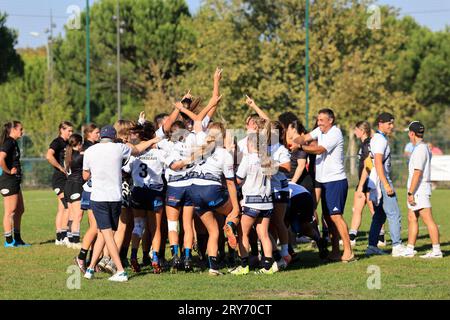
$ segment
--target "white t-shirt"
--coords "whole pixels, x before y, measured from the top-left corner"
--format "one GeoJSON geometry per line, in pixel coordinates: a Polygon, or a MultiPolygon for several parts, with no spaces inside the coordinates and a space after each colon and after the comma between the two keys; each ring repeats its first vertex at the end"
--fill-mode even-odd
{"type": "Polygon", "coordinates": [[[122,172],[123,160],[128,161],[131,155],[131,150],[127,145],[120,143],[107,142],[105,143],[102,142],[94,145],[85,151],[83,162],[83,170],[90,171],[91,175],[92,187],[91,200],[99,202],[119,202],[122,198],[122,172]]]}
{"type": "Polygon", "coordinates": [[[131,156],[129,162],[122,168],[124,172],[132,173],[133,185],[137,187],[148,187],[154,190],[162,191],[164,184],[162,177],[164,166],[164,161],[167,155],[165,151],[157,149],[149,149],[137,157],[131,156]]]}
{"type": "Polygon", "coordinates": [[[246,136],[246,137],[238,141],[238,151],[244,155],[248,154],[248,136],[246,136]]]}
{"type": "Polygon", "coordinates": [[[385,176],[388,178],[390,177],[391,167],[391,152],[389,144],[387,138],[382,134],[378,132],[371,138],[370,147],[371,156],[373,160],[373,164],[375,167],[375,154],[383,154],[383,163],[385,176]]]}
{"type": "MultiPolygon", "coordinates": [[[[280,144],[275,145],[270,147],[270,151],[271,157],[274,162],[278,166],[285,163],[290,163],[291,160],[289,151],[284,146],[280,144]]],[[[288,180],[286,176],[282,171],[278,170],[276,174],[272,176],[271,182],[272,192],[288,191],[288,180]]]]}
{"type": "Polygon", "coordinates": [[[204,160],[198,163],[194,168],[191,173],[192,183],[198,185],[222,185],[222,175],[227,179],[234,179],[234,163],[232,155],[225,149],[221,147],[217,147],[212,155],[207,155],[204,160]]]}
{"type": "Polygon", "coordinates": [[[310,193],[307,189],[302,186],[295,183],[289,182],[289,188],[290,198],[292,198],[298,195],[303,193],[307,193],[310,194],[310,193]]]}
{"type": "Polygon", "coordinates": [[[415,146],[410,158],[409,165],[409,173],[407,185],[408,191],[411,185],[413,175],[415,170],[419,170],[422,171],[422,176],[420,180],[415,194],[425,195],[430,196],[432,191],[431,181],[431,161],[432,155],[426,143],[421,142],[415,146]]]}
{"type": "Polygon", "coordinates": [[[155,133],[156,137],[162,138],[162,139],[166,137],[165,133],[164,132],[163,126],[161,126],[155,133]]]}
{"type": "Polygon", "coordinates": [[[343,180],[346,179],[344,164],[344,139],[341,130],[334,125],[325,135],[318,127],[310,133],[310,134],[313,139],[318,141],[318,145],[325,148],[326,152],[316,157],[316,180],[321,183],[325,183],[343,180]]]}
{"type": "Polygon", "coordinates": [[[261,167],[261,161],[256,153],[249,153],[244,156],[239,166],[236,174],[237,178],[244,181],[242,188],[243,200],[241,201],[241,205],[249,208],[261,210],[268,210],[273,209],[273,204],[271,183],[271,179],[267,176],[263,176],[263,170],[261,167]]]}

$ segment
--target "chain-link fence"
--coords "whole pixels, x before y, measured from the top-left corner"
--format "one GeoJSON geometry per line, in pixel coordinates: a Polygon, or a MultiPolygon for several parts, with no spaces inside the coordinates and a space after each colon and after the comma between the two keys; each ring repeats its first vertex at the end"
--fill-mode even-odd
{"type": "MultiPolygon", "coordinates": [[[[54,170],[49,164],[46,159],[40,158],[29,158],[21,160],[23,171],[23,181],[22,185],[24,189],[51,188],[51,178],[54,170]]],[[[396,188],[402,188],[406,187],[408,176],[408,158],[398,155],[392,157],[392,179],[396,188]]],[[[355,187],[358,181],[358,161],[357,156],[350,156],[345,158],[345,166],[350,186],[355,187]]],[[[439,187],[450,188],[450,183],[440,183],[435,185],[439,187]]]]}

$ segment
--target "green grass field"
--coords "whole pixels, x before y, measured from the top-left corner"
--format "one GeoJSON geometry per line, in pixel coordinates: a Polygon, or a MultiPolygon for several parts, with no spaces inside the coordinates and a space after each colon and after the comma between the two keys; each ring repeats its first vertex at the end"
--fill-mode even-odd
{"type": "MultiPolygon", "coordinates": [[[[153,275],[146,268],[142,274],[132,276],[128,283],[111,283],[106,280],[108,274],[99,274],[95,280],[89,281],[81,278],[81,289],[71,290],[67,288],[67,279],[71,274],[65,273],[77,251],[54,245],[54,220],[56,201],[51,191],[28,191],[24,193],[26,210],[21,231],[25,240],[32,243],[32,247],[7,249],[0,247],[0,299],[196,299],[330,299],[450,299],[450,221],[449,216],[450,190],[435,190],[432,200],[435,219],[440,227],[442,248],[445,258],[432,261],[423,261],[419,258],[409,259],[400,259],[389,256],[365,258],[364,253],[367,242],[367,233],[370,221],[367,210],[364,214],[361,240],[356,248],[358,261],[350,264],[335,263],[331,264],[321,263],[315,251],[309,248],[309,244],[298,246],[296,250],[300,252],[300,260],[283,272],[270,276],[259,276],[251,274],[241,278],[230,275],[211,278],[206,273],[153,275]],[[381,269],[381,289],[368,290],[367,283],[369,276],[368,269],[373,264],[381,269]]],[[[427,230],[421,222],[419,240],[416,247],[421,255],[431,247],[427,230]]],[[[403,215],[403,239],[407,238],[407,224],[405,198],[405,190],[399,190],[400,205],[403,215]]],[[[347,204],[345,217],[348,223],[351,218],[351,206],[353,199],[350,194],[347,204]]],[[[83,231],[87,222],[83,221],[83,231]]]]}

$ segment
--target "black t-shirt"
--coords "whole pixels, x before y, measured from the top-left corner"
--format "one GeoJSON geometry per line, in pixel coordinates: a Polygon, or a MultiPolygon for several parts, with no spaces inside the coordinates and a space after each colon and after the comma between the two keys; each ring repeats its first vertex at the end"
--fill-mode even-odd
{"type": "Polygon", "coordinates": [[[95,145],[95,143],[91,141],[87,140],[85,140],[82,147],[82,150],[85,151],[90,147],[94,145],[95,145]]]}
{"type": "Polygon", "coordinates": [[[0,151],[2,151],[6,153],[5,163],[8,169],[10,170],[15,167],[17,170],[17,175],[21,175],[20,154],[20,150],[16,140],[10,137],[7,137],[3,145],[0,146],[0,151]]]}
{"type": "MultiPolygon", "coordinates": [[[[54,139],[50,145],[49,148],[54,150],[54,156],[58,163],[64,168],[64,164],[65,150],[67,146],[68,142],[63,139],[64,138],[59,137],[55,139],[54,139]]],[[[61,173],[58,169],[54,168],[55,172],[61,173]]]]}
{"type": "Polygon", "coordinates": [[[71,181],[76,182],[83,183],[82,173],[83,169],[83,156],[79,151],[73,150],[72,156],[72,160],[70,163],[70,170],[68,176],[68,180],[71,181]]]}
{"type": "Polygon", "coordinates": [[[371,138],[367,138],[367,139],[363,141],[360,145],[359,152],[358,151],[359,167],[359,178],[361,178],[362,173],[364,169],[364,160],[369,156],[370,152],[370,142],[371,138]]]}

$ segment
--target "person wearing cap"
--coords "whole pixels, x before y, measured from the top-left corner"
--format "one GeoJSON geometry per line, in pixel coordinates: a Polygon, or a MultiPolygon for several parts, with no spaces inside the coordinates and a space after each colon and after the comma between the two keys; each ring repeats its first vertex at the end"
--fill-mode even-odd
{"type": "Polygon", "coordinates": [[[431,161],[432,155],[427,145],[423,140],[425,131],[424,125],[418,121],[413,121],[408,128],[408,135],[410,140],[414,147],[409,163],[409,172],[407,185],[408,195],[407,201],[408,211],[408,244],[402,256],[410,258],[415,256],[414,246],[418,235],[418,218],[421,217],[426,225],[432,242],[432,250],[420,257],[425,259],[438,258],[444,257],[440,248],[439,235],[439,231],[432,215],[431,197],[432,189],[430,180],[431,176],[431,161]]]}
{"type": "Polygon", "coordinates": [[[106,126],[101,129],[100,135],[101,137],[101,142],[86,150],[83,161],[83,180],[91,179],[92,183],[91,205],[97,224],[99,232],[95,243],[94,250],[90,265],[85,274],[85,278],[92,279],[94,275],[94,268],[102,252],[105,245],[118,271],[108,280],[118,282],[124,282],[128,280],[128,276],[124,269],[119,256],[119,251],[114,240],[114,232],[117,231],[119,217],[121,212],[122,186],[122,167],[124,162],[127,162],[131,155],[138,155],[152,145],[158,142],[158,138],[135,145],[119,143],[114,143],[117,133],[113,126],[106,126]]]}
{"type": "Polygon", "coordinates": [[[373,167],[369,177],[370,200],[373,202],[375,211],[372,221],[369,234],[369,245],[366,251],[366,255],[381,255],[386,253],[377,247],[380,231],[387,218],[389,225],[392,244],[392,257],[399,257],[406,248],[402,245],[401,234],[401,215],[397,200],[396,194],[390,177],[391,167],[391,152],[389,144],[388,137],[393,132],[394,126],[394,116],[387,112],[380,114],[377,118],[378,129],[374,135],[370,143],[370,152],[373,163],[373,167]]]}

